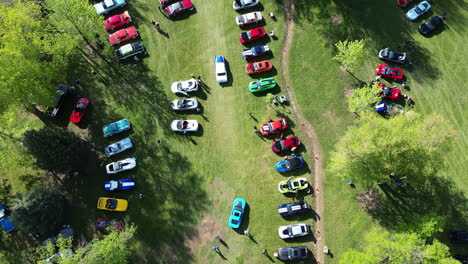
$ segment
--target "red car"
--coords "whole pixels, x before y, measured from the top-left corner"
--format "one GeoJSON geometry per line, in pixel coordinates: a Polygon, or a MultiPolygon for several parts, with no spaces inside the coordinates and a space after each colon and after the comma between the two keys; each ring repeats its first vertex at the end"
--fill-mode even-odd
{"type": "Polygon", "coordinates": [[[164,8],[168,16],[171,17],[175,16],[188,10],[192,10],[193,9],[193,5],[191,1],[192,0],[183,0],[178,2],[177,2],[168,6],[164,8]]]}
{"type": "Polygon", "coordinates": [[[248,63],[246,66],[245,70],[248,75],[252,74],[265,72],[270,70],[273,68],[270,60],[264,60],[264,61],[248,63]]]}
{"type": "Polygon", "coordinates": [[[119,30],[113,33],[108,36],[109,37],[110,45],[115,45],[126,41],[132,39],[136,38],[138,36],[138,32],[137,32],[135,27],[133,26],[127,28],[119,30]]]}
{"type": "Polygon", "coordinates": [[[378,86],[382,89],[382,93],[381,94],[386,98],[394,99],[395,100],[399,100],[401,97],[401,90],[396,88],[392,88],[384,85],[385,84],[380,83],[378,86]]]}
{"type": "Polygon", "coordinates": [[[87,109],[89,104],[89,100],[86,98],[80,98],[75,105],[70,117],[70,121],[74,123],[79,123],[84,115],[87,109]]]}
{"type": "Polygon", "coordinates": [[[277,153],[282,151],[285,150],[290,150],[300,145],[300,141],[299,140],[296,136],[293,136],[286,139],[278,141],[275,141],[273,142],[271,147],[272,147],[273,152],[277,153]]]}
{"type": "Polygon", "coordinates": [[[109,31],[120,27],[126,24],[128,24],[133,21],[132,20],[127,10],[121,14],[112,16],[105,20],[104,22],[104,26],[105,30],[109,31]]]}
{"type": "Polygon", "coordinates": [[[288,126],[286,121],[285,118],[281,118],[281,119],[261,125],[260,130],[260,132],[262,136],[266,136],[272,134],[277,134],[286,129],[288,126]]]}
{"type": "Polygon", "coordinates": [[[409,5],[413,0],[397,0],[397,4],[398,6],[403,8],[409,5]]]}
{"type": "Polygon", "coordinates": [[[98,230],[103,231],[107,231],[107,227],[110,227],[120,232],[124,229],[124,223],[120,221],[113,220],[101,218],[97,218],[95,228],[98,230]]]}
{"type": "Polygon", "coordinates": [[[239,37],[241,43],[243,44],[247,43],[252,42],[261,38],[265,36],[265,31],[263,27],[259,27],[245,32],[242,32],[239,37]]]}
{"type": "Polygon", "coordinates": [[[393,68],[389,66],[386,64],[382,64],[376,67],[376,74],[385,77],[393,79],[400,80],[403,78],[403,74],[404,74],[403,70],[397,69],[398,68],[393,68]]]}

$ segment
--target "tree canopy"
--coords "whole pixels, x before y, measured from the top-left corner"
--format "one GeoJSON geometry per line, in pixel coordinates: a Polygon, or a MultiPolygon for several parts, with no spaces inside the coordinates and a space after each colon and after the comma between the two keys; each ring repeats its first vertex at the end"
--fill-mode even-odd
{"type": "Polygon", "coordinates": [[[357,40],[353,41],[345,40],[344,42],[340,41],[335,44],[335,46],[338,50],[338,54],[332,59],[342,64],[341,65],[341,69],[347,70],[349,72],[354,71],[362,65],[366,58],[366,54],[364,50],[365,40],[361,39],[362,40],[357,40]]]}
{"type": "Polygon", "coordinates": [[[352,95],[347,99],[347,103],[350,111],[359,114],[357,115],[361,115],[364,113],[375,112],[373,106],[381,100],[380,94],[381,90],[378,86],[378,83],[374,83],[373,85],[367,85],[361,88],[354,89],[352,95]]]}
{"type": "Polygon", "coordinates": [[[11,201],[12,205],[11,221],[14,222],[17,229],[27,233],[37,232],[41,234],[46,234],[56,229],[63,222],[65,204],[64,199],[58,192],[53,189],[36,188],[19,196],[11,201]]]}
{"type": "Polygon", "coordinates": [[[365,115],[356,121],[355,125],[350,127],[345,134],[336,145],[336,150],[331,154],[330,171],[344,180],[351,179],[353,182],[371,186],[386,181],[392,172],[399,177],[406,175],[408,181],[415,182],[421,180],[426,176],[433,176],[443,165],[443,158],[446,152],[450,149],[455,133],[451,126],[440,115],[434,115],[424,118],[419,114],[412,112],[389,119],[385,119],[377,115],[365,115]]]}

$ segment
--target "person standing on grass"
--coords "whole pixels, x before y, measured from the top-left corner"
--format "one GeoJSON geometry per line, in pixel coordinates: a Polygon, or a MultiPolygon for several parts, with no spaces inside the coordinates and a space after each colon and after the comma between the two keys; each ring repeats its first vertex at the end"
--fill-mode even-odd
{"type": "Polygon", "coordinates": [[[197,76],[198,82],[201,86],[203,83],[200,75],[197,76]]]}

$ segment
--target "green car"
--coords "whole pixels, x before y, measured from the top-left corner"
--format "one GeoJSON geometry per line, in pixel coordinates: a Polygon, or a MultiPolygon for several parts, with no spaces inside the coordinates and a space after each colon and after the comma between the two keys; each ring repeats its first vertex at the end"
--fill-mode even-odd
{"type": "Polygon", "coordinates": [[[276,85],[274,78],[267,78],[258,81],[250,82],[249,87],[249,91],[253,93],[258,92],[264,91],[269,89],[273,89],[276,85]]]}
{"type": "Polygon", "coordinates": [[[124,131],[130,129],[130,123],[127,119],[123,119],[118,121],[107,125],[103,127],[103,131],[104,137],[108,137],[113,135],[124,131]]]}

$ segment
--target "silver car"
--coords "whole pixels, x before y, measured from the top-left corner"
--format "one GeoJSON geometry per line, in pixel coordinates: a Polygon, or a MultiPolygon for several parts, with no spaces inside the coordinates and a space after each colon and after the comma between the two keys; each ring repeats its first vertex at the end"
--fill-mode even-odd
{"type": "Polygon", "coordinates": [[[124,138],[124,139],[109,145],[105,147],[105,152],[107,157],[109,157],[124,151],[133,147],[133,145],[130,139],[131,138],[124,138]]]}
{"type": "Polygon", "coordinates": [[[310,231],[310,227],[309,224],[301,223],[297,224],[296,224],[285,226],[280,226],[278,230],[278,235],[279,233],[280,238],[285,239],[308,235],[310,231]]]}
{"type": "Polygon", "coordinates": [[[106,170],[107,174],[115,174],[126,170],[130,170],[136,167],[136,158],[129,158],[115,162],[113,162],[111,163],[106,165],[106,170]]]}
{"type": "Polygon", "coordinates": [[[193,78],[188,80],[183,81],[179,81],[172,83],[171,88],[172,92],[175,94],[182,94],[187,95],[187,93],[192,92],[194,92],[198,90],[198,82],[193,78]]]}

